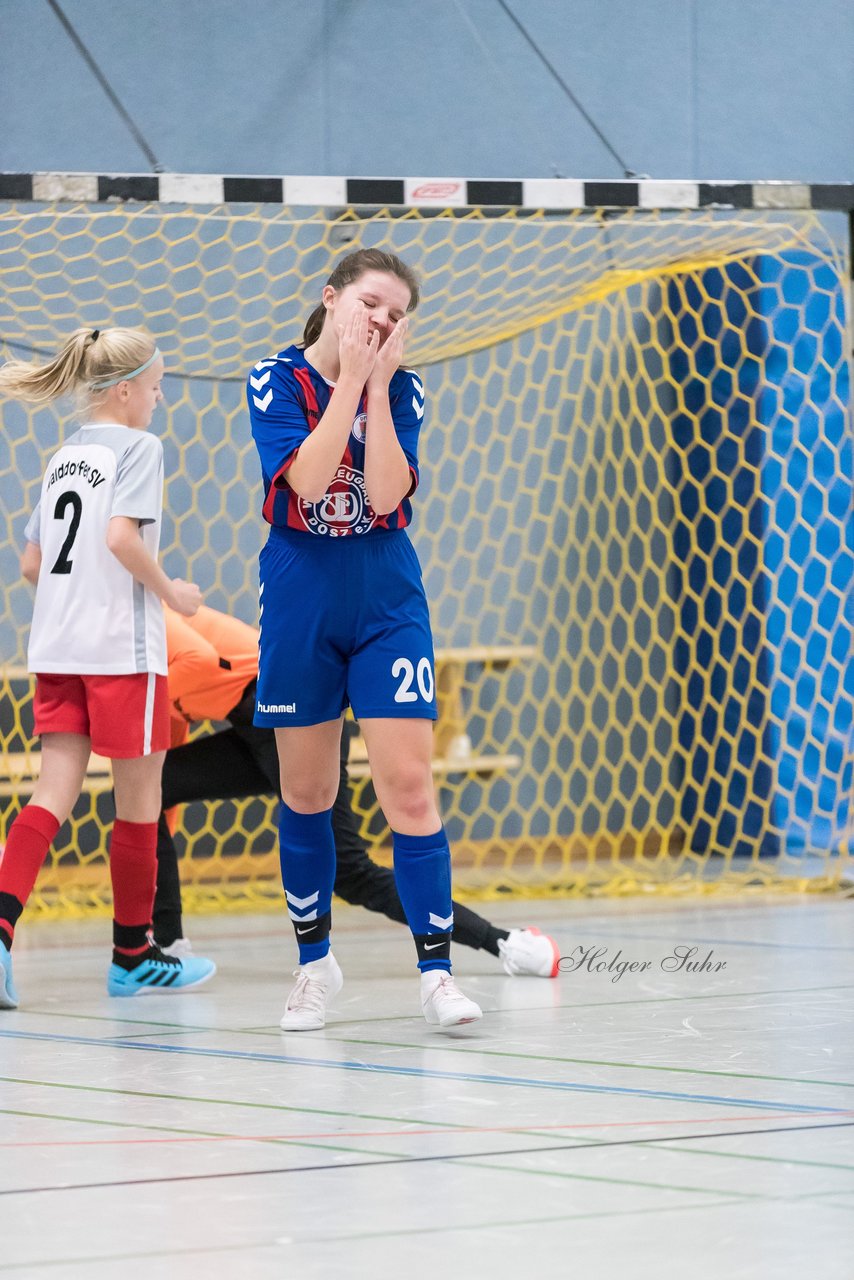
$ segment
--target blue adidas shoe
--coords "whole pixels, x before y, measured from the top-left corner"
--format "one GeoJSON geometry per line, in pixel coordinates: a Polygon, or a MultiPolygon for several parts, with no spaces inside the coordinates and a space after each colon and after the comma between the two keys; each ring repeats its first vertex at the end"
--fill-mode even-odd
{"type": "Polygon", "coordinates": [[[166,956],[159,948],[153,947],[149,955],[129,971],[114,963],[110,965],[107,978],[107,994],[116,997],[131,997],[140,995],[162,993],[174,993],[199,986],[213,976],[216,971],[216,966],[213,961],[191,955],[181,958],[166,956]]]}
{"type": "Polygon", "coordinates": [[[18,1007],[19,999],[13,980],[12,963],[11,953],[8,947],[0,940],[0,1009],[14,1009],[18,1007]]]}

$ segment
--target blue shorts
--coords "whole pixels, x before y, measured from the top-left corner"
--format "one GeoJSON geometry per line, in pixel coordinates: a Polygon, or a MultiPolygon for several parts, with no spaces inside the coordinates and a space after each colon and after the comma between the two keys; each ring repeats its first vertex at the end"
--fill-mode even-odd
{"type": "Polygon", "coordinates": [[[255,725],[272,727],[305,726],[337,719],[349,703],[357,719],[381,717],[436,719],[434,660],[429,614],[418,557],[404,530],[334,539],[273,527],[260,556],[261,627],[255,725]]]}

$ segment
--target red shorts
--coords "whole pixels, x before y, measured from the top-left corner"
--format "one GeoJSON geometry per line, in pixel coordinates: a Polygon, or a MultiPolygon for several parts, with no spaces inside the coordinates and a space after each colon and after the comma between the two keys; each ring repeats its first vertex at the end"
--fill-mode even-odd
{"type": "Polygon", "coordinates": [[[34,706],[35,734],[68,733],[91,738],[92,751],[107,758],[131,759],[166,750],[170,744],[169,704],[167,676],[150,673],[136,673],[123,675],[85,675],[37,674],[34,706]]]}

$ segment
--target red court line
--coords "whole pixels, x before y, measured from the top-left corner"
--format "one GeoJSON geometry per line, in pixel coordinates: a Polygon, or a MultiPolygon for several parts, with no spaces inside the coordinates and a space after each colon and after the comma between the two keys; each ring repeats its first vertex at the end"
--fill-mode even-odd
{"type": "MultiPolygon", "coordinates": [[[[202,1143],[316,1141],[345,1139],[388,1138],[407,1136],[430,1136],[447,1138],[465,1134],[499,1134],[520,1133],[528,1135],[549,1131],[606,1130],[668,1125],[673,1126],[728,1123],[744,1120],[744,1115],[730,1117],[667,1119],[635,1121],[540,1125],[534,1124],[516,1126],[423,1128],[269,1134],[187,1135],[142,1138],[88,1139],[16,1142],[0,1142],[0,1148],[74,1147],[100,1145],[149,1145],[202,1143]]],[[[768,1115],[750,1116],[751,1121],[779,1120],[779,1112],[768,1115]]],[[[853,1110],[840,1110],[827,1113],[842,1116],[854,1115],[853,1110]]],[[[812,1111],[794,1112],[788,1114],[815,1117],[812,1111]]]]}

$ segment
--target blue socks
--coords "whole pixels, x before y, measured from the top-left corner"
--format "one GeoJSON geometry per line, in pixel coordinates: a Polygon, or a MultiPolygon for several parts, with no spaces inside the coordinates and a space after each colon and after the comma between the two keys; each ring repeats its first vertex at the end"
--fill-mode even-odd
{"type": "MultiPolygon", "coordinates": [[[[282,802],[279,817],[280,860],[288,910],[295,931],[301,966],[324,958],[330,949],[331,903],[337,865],[330,810],[309,814],[296,813],[282,802]]],[[[412,836],[393,832],[394,872],[398,891],[416,946],[420,971],[438,970],[450,971],[450,947],[453,923],[453,906],[451,896],[451,858],[444,827],[431,836],[412,836]]]]}
{"type": "Polygon", "coordinates": [[[423,972],[436,969],[450,971],[450,947],[453,923],[453,907],[451,893],[451,856],[443,826],[435,834],[428,836],[412,836],[393,832],[394,870],[396,885],[418,951],[418,967],[423,972]]]}
{"type": "Polygon", "coordinates": [[[281,871],[289,915],[293,923],[298,945],[300,965],[310,963],[327,955],[330,947],[331,904],[336,868],[336,857],[330,810],[309,814],[296,813],[282,801],[279,818],[279,840],[281,871]]]}

